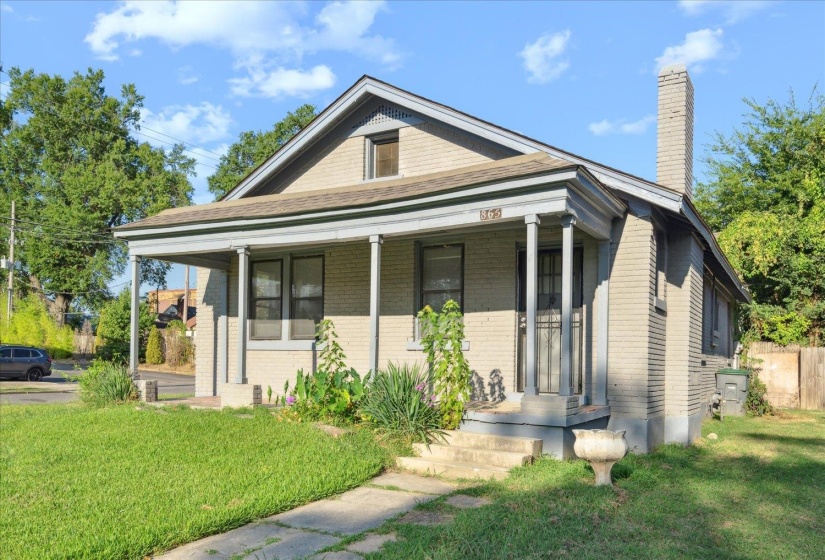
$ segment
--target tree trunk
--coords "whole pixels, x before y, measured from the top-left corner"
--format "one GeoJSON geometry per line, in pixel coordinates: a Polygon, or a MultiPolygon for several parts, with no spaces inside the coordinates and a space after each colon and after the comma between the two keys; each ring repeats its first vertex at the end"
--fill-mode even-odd
{"type": "Polygon", "coordinates": [[[49,313],[59,328],[64,326],[66,321],[66,315],[73,300],[73,295],[64,293],[60,294],[56,294],[54,300],[49,299],[44,292],[41,284],[36,276],[30,276],[30,281],[37,295],[46,306],[49,313]]]}

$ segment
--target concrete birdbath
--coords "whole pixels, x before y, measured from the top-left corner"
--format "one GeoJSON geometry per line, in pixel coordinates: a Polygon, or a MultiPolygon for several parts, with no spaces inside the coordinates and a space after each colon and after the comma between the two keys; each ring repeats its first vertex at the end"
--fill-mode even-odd
{"type": "Polygon", "coordinates": [[[594,430],[573,429],[575,437],[574,451],[577,456],[590,462],[596,476],[595,481],[595,486],[607,485],[612,486],[611,472],[613,465],[627,454],[628,446],[624,436],[626,431],[594,430]]]}

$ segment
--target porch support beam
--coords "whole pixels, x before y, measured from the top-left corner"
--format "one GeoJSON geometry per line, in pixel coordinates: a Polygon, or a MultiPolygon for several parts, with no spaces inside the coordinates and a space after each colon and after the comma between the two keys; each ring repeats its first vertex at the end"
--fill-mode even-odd
{"type": "Polygon", "coordinates": [[[369,355],[370,363],[370,369],[374,374],[378,371],[379,357],[379,334],[380,300],[381,258],[381,252],[383,240],[383,236],[379,235],[373,235],[369,238],[371,249],[371,272],[370,295],[370,351],[369,355]]]}
{"type": "Polygon", "coordinates": [[[609,286],[611,241],[600,241],[598,247],[597,282],[597,357],[593,387],[592,401],[594,405],[607,405],[608,342],[609,322],[609,286]]]}
{"type": "Polygon", "coordinates": [[[131,253],[130,258],[132,278],[131,279],[131,307],[130,330],[129,370],[132,376],[136,378],[138,373],[139,357],[139,319],[140,301],[139,297],[140,293],[140,267],[141,257],[131,253]]]}
{"type": "Polygon", "coordinates": [[[569,214],[561,217],[562,233],[562,291],[561,314],[561,361],[559,387],[559,396],[573,396],[572,369],[572,354],[573,350],[572,329],[572,320],[573,316],[572,307],[573,265],[573,228],[576,223],[575,218],[569,214]]]}
{"type": "Polygon", "coordinates": [[[538,241],[538,227],[541,221],[537,214],[525,216],[525,223],[527,227],[526,266],[526,326],[525,379],[524,396],[538,396],[537,339],[536,321],[537,317],[537,296],[538,292],[537,279],[538,241]]]}
{"type": "Polygon", "coordinates": [[[245,379],[248,318],[249,255],[249,250],[247,246],[237,248],[238,258],[238,308],[237,347],[238,351],[237,358],[237,369],[235,379],[235,384],[243,384],[245,379]]]}

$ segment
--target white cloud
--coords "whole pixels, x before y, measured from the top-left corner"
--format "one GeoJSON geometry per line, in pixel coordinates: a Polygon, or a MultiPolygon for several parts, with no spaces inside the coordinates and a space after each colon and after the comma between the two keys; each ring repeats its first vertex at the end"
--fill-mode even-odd
{"type": "Polygon", "coordinates": [[[571,34],[569,30],[544,35],[533,43],[527,44],[519,54],[528,73],[528,83],[546,83],[558,78],[570,65],[568,60],[561,58],[567,47],[571,34]]]}
{"type": "Polygon", "coordinates": [[[199,105],[192,105],[164,107],[160,112],[156,113],[144,108],[142,112],[142,126],[148,135],[158,136],[158,133],[165,135],[159,137],[165,142],[171,142],[170,137],[197,145],[228,139],[230,135],[230,127],[233,121],[229,112],[225,110],[219,105],[214,105],[208,102],[203,102],[199,105]]]}
{"type": "Polygon", "coordinates": [[[128,55],[134,57],[138,57],[142,55],[143,53],[141,49],[131,49],[128,53],[128,55]]]}
{"type": "Polygon", "coordinates": [[[13,7],[7,4],[3,3],[4,4],[0,4],[0,11],[8,13],[13,13],[14,11],[13,7]]]}
{"type": "Polygon", "coordinates": [[[399,66],[401,57],[392,40],[370,32],[378,13],[387,9],[384,2],[333,2],[326,5],[312,17],[314,4],[291,2],[200,2],[167,0],[163,2],[122,2],[112,12],[98,14],[85,41],[97,57],[106,60],[117,60],[122,44],[155,39],[175,49],[193,45],[206,45],[229,50],[235,58],[235,67],[246,71],[248,75],[230,80],[234,91],[238,82],[250,84],[249,91],[262,80],[261,75],[275,75],[284,80],[295,81],[295,76],[304,76],[305,87],[258,87],[259,94],[275,90],[280,95],[289,95],[288,91],[304,92],[317,89],[320,83],[332,84],[331,71],[324,77],[317,66],[310,72],[290,68],[300,68],[304,55],[322,51],[347,52],[381,62],[391,68],[399,66]],[[281,76],[292,71],[291,77],[281,76]]]}
{"type": "Polygon", "coordinates": [[[190,85],[199,81],[200,77],[195,73],[194,69],[190,66],[185,66],[178,68],[178,82],[183,85],[190,85]]]}
{"type": "Polygon", "coordinates": [[[727,24],[734,24],[767,7],[774,2],[767,0],[679,0],[678,4],[681,11],[688,16],[698,16],[706,13],[715,12],[722,14],[727,24]]]}
{"type": "Polygon", "coordinates": [[[277,98],[285,96],[294,97],[305,97],[312,93],[330,88],[335,84],[336,78],[333,72],[325,65],[318,65],[307,71],[278,67],[271,71],[267,71],[258,65],[250,65],[248,77],[236,78],[229,80],[233,94],[246,97],[264,97],[277,98]]]}
{"type": "Polygon", "coordinates": [[[636,121],[629,121],[625,119],[610,121],[606,119],[595,123],[591,123],[588,127],[591,133],[597,136],[601,136],[611,134],[634,134],[639,135],[645,133],[650,125],[656,122],[656,117],[653,115],[648,115],[636,121]]]}
{"type": "Polygon", "coordinates": [[[723,29],[704,29],[687,33],[683,43],[677,45],[669,46],[664,50],[663,54],[655,59],[657,73],[662,67],[681,62],[694,71],[698,72],[703,70],[702,63],[718,58],[723,54],[724,46],[722,42],[723,29]]]}

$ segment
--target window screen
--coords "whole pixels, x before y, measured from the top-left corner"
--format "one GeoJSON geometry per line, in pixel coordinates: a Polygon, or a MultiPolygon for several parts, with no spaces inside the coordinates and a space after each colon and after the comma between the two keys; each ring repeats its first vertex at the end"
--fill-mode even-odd
{"type": "Polygon", "coordinates": [[[283,263],[281,259],[272,261],[256,262],[252,264],[251,285],[251,302],[252,306],[251,315],[251,337],[255,339],[282,339],[282,285],[283,263]]]}
{"type": "Polygon", "coordinates": [[[291,264],[290,337],[294,339],[314,339],[317,325],[323,317],[323,308],[324,256],[310,256],[308,257],[293,257],[291,264]]]}
{"type": "Polygon", "coordinates": [[[421,271],[421,287],[420,296],[421,308],[428,304],[435,312],[440,312],[447,301],[451,299],[457,302],[463,308],[463,245],[448,245],[450,246],[426,247],[422,248],[421,271]]]}

